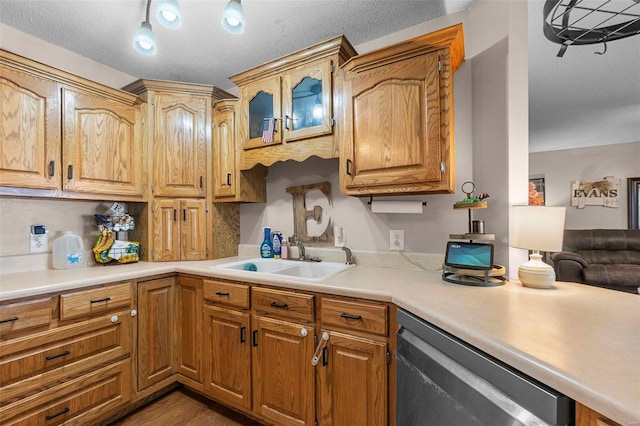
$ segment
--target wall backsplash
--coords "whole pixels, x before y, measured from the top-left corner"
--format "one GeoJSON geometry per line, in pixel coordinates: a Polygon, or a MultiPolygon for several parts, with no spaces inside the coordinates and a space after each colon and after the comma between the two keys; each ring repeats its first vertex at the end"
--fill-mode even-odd
{"type": "Polygon", "coordinates": [[[86,249],[92,248],[97,236],[97,230],[94,226],[94,214],[106,214],[112,203],[108,202],[19,198],[0,198],[0,256],[29,255],[29,237],[31,225],[43,223],[48,231],[49,245],[50,252],[54,240],[65,232],[70,231],[82,236],[86,249]]]}

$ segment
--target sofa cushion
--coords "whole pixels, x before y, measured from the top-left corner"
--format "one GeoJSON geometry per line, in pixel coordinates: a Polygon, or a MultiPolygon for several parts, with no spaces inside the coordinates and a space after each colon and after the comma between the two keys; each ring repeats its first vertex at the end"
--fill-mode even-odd
{"type": "Polygon", "coordinates": [[[584,278],[584,283],[598,285],[603,284],[614,283],[618,286],[638,288],[640,285],[640,265],[620,264],[613,265],[597,264],[589,264],[589,266],[583,270],[584,278]]]}
{"type": "Polygon", "coordinates": [[[564,230],[563,251],[567,251],[577,253],[586,259],[589,263],[604,264],[623,264],[640,265],[640,230],[623,230],[601,229],[596,229],[592,230],[564,230]]]}

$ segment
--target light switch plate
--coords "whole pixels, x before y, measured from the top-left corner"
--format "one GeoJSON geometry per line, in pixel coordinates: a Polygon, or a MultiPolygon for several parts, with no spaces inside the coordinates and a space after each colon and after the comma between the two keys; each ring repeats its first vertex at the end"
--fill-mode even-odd
{"type": "Polygon", "coordinates": [[[334,229],[334,247],[345,247],[345,244],[346,236],[344,228],[339,226],[335,226],[334,229]]]}

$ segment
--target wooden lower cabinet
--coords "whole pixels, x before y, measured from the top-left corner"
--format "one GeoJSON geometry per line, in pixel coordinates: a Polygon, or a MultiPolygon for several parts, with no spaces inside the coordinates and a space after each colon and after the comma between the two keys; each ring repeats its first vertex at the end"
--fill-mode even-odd
{"type": "Polygon", "coordinates": [[[204,388],[206,394],[221,402],[236,408],[247,411],[251,411],[251,360],[250,331],[250,313],[216,306],[204,306],[204,373],[205,377],[204,388]]]}
{"type": "Polygon", "coordinates": [[[138,379],[137,388],[140,391],[170,376],[175,373],[175,357],[174,337],[175,317],[174,308],[175,304],[174,277],[166,277],[138,283],[138,321],[137,364],[138,379]]]}
{"type": "Polygon", "coordinates": [[[386,343],[328,330],[329,338],[321,360],[318,365],[319,393],[319,421],[321,425],[378,426],[387,425],[388,372],[386,343]]]}
{"type": "Polygon", "coordinates": [[[607,418],[601,414],[593,410],[586,406],[576,402],[576,417],[575,426],[620,426],[620,424],[614,421],[607,418]]]}
{"type": "Polygon", "coordinates": [[[313,425],[315,421],[315,394],[314,371],[311,361],[314,351],[314,325],[306,325],[255,315],[253,319],[252,345],[253,351],[253,386],[254,412],[277,425],[313,425]]]}
{"type": "Polygon", "coordinates": [[[177,372],[182,375],[198,382],[202,383],[202,306],[203,302],[202,289],[202,279],[189,277],[178,276],[176,291],[177,313],[177,372]]]}

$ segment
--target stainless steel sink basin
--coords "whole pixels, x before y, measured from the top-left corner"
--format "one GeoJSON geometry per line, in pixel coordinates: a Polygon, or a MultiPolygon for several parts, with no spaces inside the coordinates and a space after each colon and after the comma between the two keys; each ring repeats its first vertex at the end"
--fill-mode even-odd
{"type": "Polygon", "coordinates": [[[238,261],[212,266],[212,268],[218,268],[242,271],[246,271],[250,273],[260,273],[264,274],[291,277],[307,281],[319,281],[345,270],[355,266],[336,262],[314,262],[274,259],[255,258],[251,259],[238,261]]]}

